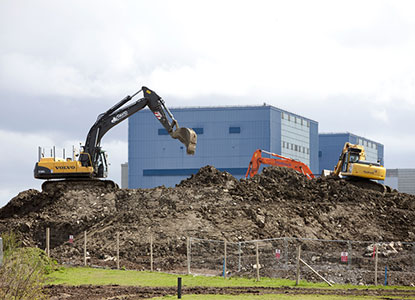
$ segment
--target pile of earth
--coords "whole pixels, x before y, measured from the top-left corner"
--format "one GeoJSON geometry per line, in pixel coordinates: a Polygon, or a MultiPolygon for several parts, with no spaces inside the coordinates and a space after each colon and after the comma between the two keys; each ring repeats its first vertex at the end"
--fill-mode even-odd
{"type": "Polygon", "coordinates": [[[275,167],[265,168],[262,173],[251,178],[238,180],[228,173],[219,171],[210,165],[200,169],[198,173],[183,181],[174,188],[158,187],[150,189],[120,189],[109,186],[100,186],[71,183],[60,185],[42,192],[31,190],[21,192],[0,210],[0,232],[11,230],[21,234],[24,244],[45,248],[45,227],[51,227],[51,253],[58,261],[70,264],[83,264],[83,233],[87,230],[90,264],[114,266],[116,232],[120,232],[120,255],[122,265],[128,268],[148,267],[149,240],[152,236],[157,267],[164,270],[186,268],[186,237],[192,237],[233,242],[280,237],[294,237],[338,240],[415,242],[415,196],[394,191],[386,194],[362,189],[344,180],[332,177],[319,178],[310,180],[291,169],[275,167]],[[74,244],[68,242],[69,234],[74,236],[74,244]]]}

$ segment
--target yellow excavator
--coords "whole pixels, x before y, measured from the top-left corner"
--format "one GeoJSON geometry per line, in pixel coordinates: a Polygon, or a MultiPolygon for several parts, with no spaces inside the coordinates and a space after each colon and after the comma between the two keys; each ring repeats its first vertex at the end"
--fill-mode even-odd
{"type": "Polygon", "coordinates": [[[356,185],[363,188],[384,192],[391,192],[389,187],[372,180],[384,180],[386,175],[386,168],[379,163],[366,161],[366,155],[364,147],[361,145],[352,144],[347,141],[344,146],[338,162],[334,168],[333,175],[342,177],[356,185]]]}
{"type": "Polygon", "coordinates": [[[42,186],[44,192],[49,187],[54,185],[56,186],[62,183],[71,184],[75,181],[78,183],[89,184],[93,183],[97,185],[116,186],[112,181],[94,180],[92,179],[106,178],[108,173],[107,154],[102,149],[100,145],[101,140],[105,133],[113,127],[137,112],[148,106],[153,113],[173,139],[177,139],[186,146],[187,154],[194,154],[196,148],[197,136],[193,129],[180,127],[170,111],[165,105],[164,100],[153,91],[145,87],[143,87],[131,96],[127,96],[104,113],[100,114],[94,124],[90,129],[81,152],[78,157],[78,160],[73,160],[69,158],[64,159],[53,157],[40,157],[34,168],[34,177],[40,179],[46,179],[42,186]],[[126,104],[142,91],[144,96],[132,103],[126,104]],[[55,179],[61,179],[58,183],[55,179]]]}

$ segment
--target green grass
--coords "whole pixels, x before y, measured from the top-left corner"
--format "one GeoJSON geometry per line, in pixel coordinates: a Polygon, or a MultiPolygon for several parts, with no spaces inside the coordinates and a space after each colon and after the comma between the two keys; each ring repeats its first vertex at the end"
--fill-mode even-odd
{"type": "MultiPolygon", "coordinates": [[[[232,277],[226,280],[221,277],[211,277],[187,275],[177,275],[157,272],[126,270],[120,270],[98,269],[81,267],[75,268],[62,268],[48,275],[49,284],[79,285],[87,284],[94,285],[107,285],[114,284],[126,286],[141,286],[158,287],[163,286],[167,287],[172,286],[177,286],[177,278],[182,277],[183,286],[230,287],[236,286],[245,287],[270,287],[295,286],[295,281],[284,279],[277,279],[264,277],[258,282],[254,279],[236,277],[232,277]]],[[[375,286],[336,285],[332,288],[341,289],[350,289],[354,288],[363,289],[392,289],[396,288],[414,290],[415,292],[415,287],[375,286]]],[[[323,283],[313,283],[305,281],[300,281],[299,287],[318,288],[329,288],[327,284],[323,283]]]]}
{"type": "MultiPolygon", "coordinates": [[[[158,272],[123,270],[95,269],[91,268],[79,267],[77,268],[64,268],[52,273],[48,275],[51,284],[79,285],[83,284],[100,285],[117,284],[127,286],[167,286],[177,286],[177,277],[182,277],[183,285],[188,286],[206,286],[217,287],[240,286],[265,286],[270,287],[291,286],[295,286],[295,281],[284,279],[280,279],[262,278],[260,283],[253,279],[234,277],[227,279],[220,277],[211,277],[187,275],[177,275],[158,272]]],[[[320,288],[328,286],[322,283],[309,283],[301,280],[300,286],[304,287],[306,286],[320,288]]]]}

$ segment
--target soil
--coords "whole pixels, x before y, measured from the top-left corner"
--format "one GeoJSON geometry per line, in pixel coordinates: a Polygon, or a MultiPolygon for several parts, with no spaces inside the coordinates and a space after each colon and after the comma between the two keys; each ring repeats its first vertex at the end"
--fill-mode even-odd
{"type": "MultiPolygon", "coordinates": [[[[364,289],[343,289],[345,290],[331,289],[299,288],[282,287],[278,288],[254,287],[182,287],[182,296],[192,294],[238,295],[243,294],[259,295],[268,294],[308,295],[325,295],[348,296],[364,296],[383,297],[380,299],[397,299],[397,297],[404,299],[415,296],[415,292],[410,290],[402,290],[396,289],[392,290],[372,289],[374,290],[364,289]]],[[[130,300],[147,299],[155,297],[172,296],[177,295],[177,289],[172,287],[168,288],[152,287],[142,287],[120,286],[115,285],[109,286],[81,286],[71,287],[60,285],[51,285],[44,288],[47,294],[51,296],[51,300],[65,299],[70,300],[86,299],[91,300],[103,299],[110,300],[130,300]]]]}
{"type": "MultiPolygon", "coordinates": [[[[387,257],[393,272],[399,272],[390,282],[396,284],[415,285],[415,255],[412,243],[415,239],[415,196],[397,192],[384,193],[362,189],[342,179],[331,177],[319,178],[311,180],[291,169],[276,167],[265,168],[262,173],[251,178],[238,180],[228,173],[219,171],[211,166],[204,166],[198,173],[183,181],[174,188],[158,187],[151,189],[122,189],[109,185],[79,184],[75,182],[48,186],[46,191],[29,190],[21,192],[0,210],[0,232],[11,230],[21,234],[24,245],[45,248],[45,227],[51,227],[51,255],[61,263],[72,265],[83,264],[83,234],[87,230],[89,265],[114,267],[116,233],[120,231],[120,264],[126,268],[137,269],[149,268],[149,238],[153,235],[155,264],[159,270],[186,270],[186,237],[234,242],[284,237],[335,240],[372,241],[364,250],[353,248],[354,257],[353,266],[365,265],[375,242],[385,242],[380,250],[380,257],[387,257]],[[73,235],[74,243],[68,243],[69,235],[73,235]]],[[[293,278],[293,273],[280,266],[280,272],[275,272],[275,267],[270,263],[261,268],[261,275],[293,278]]],[[[373,274],[364,275],[371,270],[364,268],[363,273],[347,280],[342,275],[333,277],[334,282],[369,283],[365,278],[373,278],[373,274]]],[[[312,253],[318,253],[320,245],[303,241],[303,249],[312,253]]],[[[239,273],[255,276],[251,263],[239,273]]],[[[327,268],[325,274],[340,273],[334,265],[327,268]]],[[[305,271],[304,279],[319,280],[311,272],[305,271]]],[[[306,261],[318,262],[318,255],[310,255],[306,261]]],[[[344,250],[339,246],[333,246],[328,252],[344,250]]],[[[221,252],[224,245],[218,245],[221,252]]]]}

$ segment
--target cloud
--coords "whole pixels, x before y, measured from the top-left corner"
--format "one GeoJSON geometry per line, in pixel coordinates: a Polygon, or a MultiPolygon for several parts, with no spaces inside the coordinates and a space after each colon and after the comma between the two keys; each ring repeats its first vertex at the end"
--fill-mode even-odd
{"type": "MultiPolygon", "coordinates": [[[[98,114],[105,111],[121,99],[146,85],[165,99],[167,106],[250,105],[266,103],[306,116],[319,122],[321,131],[347,131],[373,139],[385,144],[386,161],[394,166],[405,160],[400,152],[399,136],[408,143],[405,147],[414,147],[406,140],[415,140],[411,124],[415,109],[415,20],[415,4],[411,1],[349,1],[345,3],[333,1],[221,1],[197,2],[188,0],[166,1],[73,1],[64,7],[60,2],[41,0],[37,1],[1,1],[0,6],[0,73],[0,141],[11,150],[1,149],[2,165],[13,171],[0,187],[4,191],[39,185],[32,177],[32,169],[37,157],[37,146],[63,146],[82,143],[98,114]]],[[[110,175],[116,178],[120,164],[126,160],[127,124],[123,123],[111,130],[103,139],[103,146],[107,148],[115,171],[110,175]]],[[[410,166],[412,154],[405,152],[410,166]]]]}

